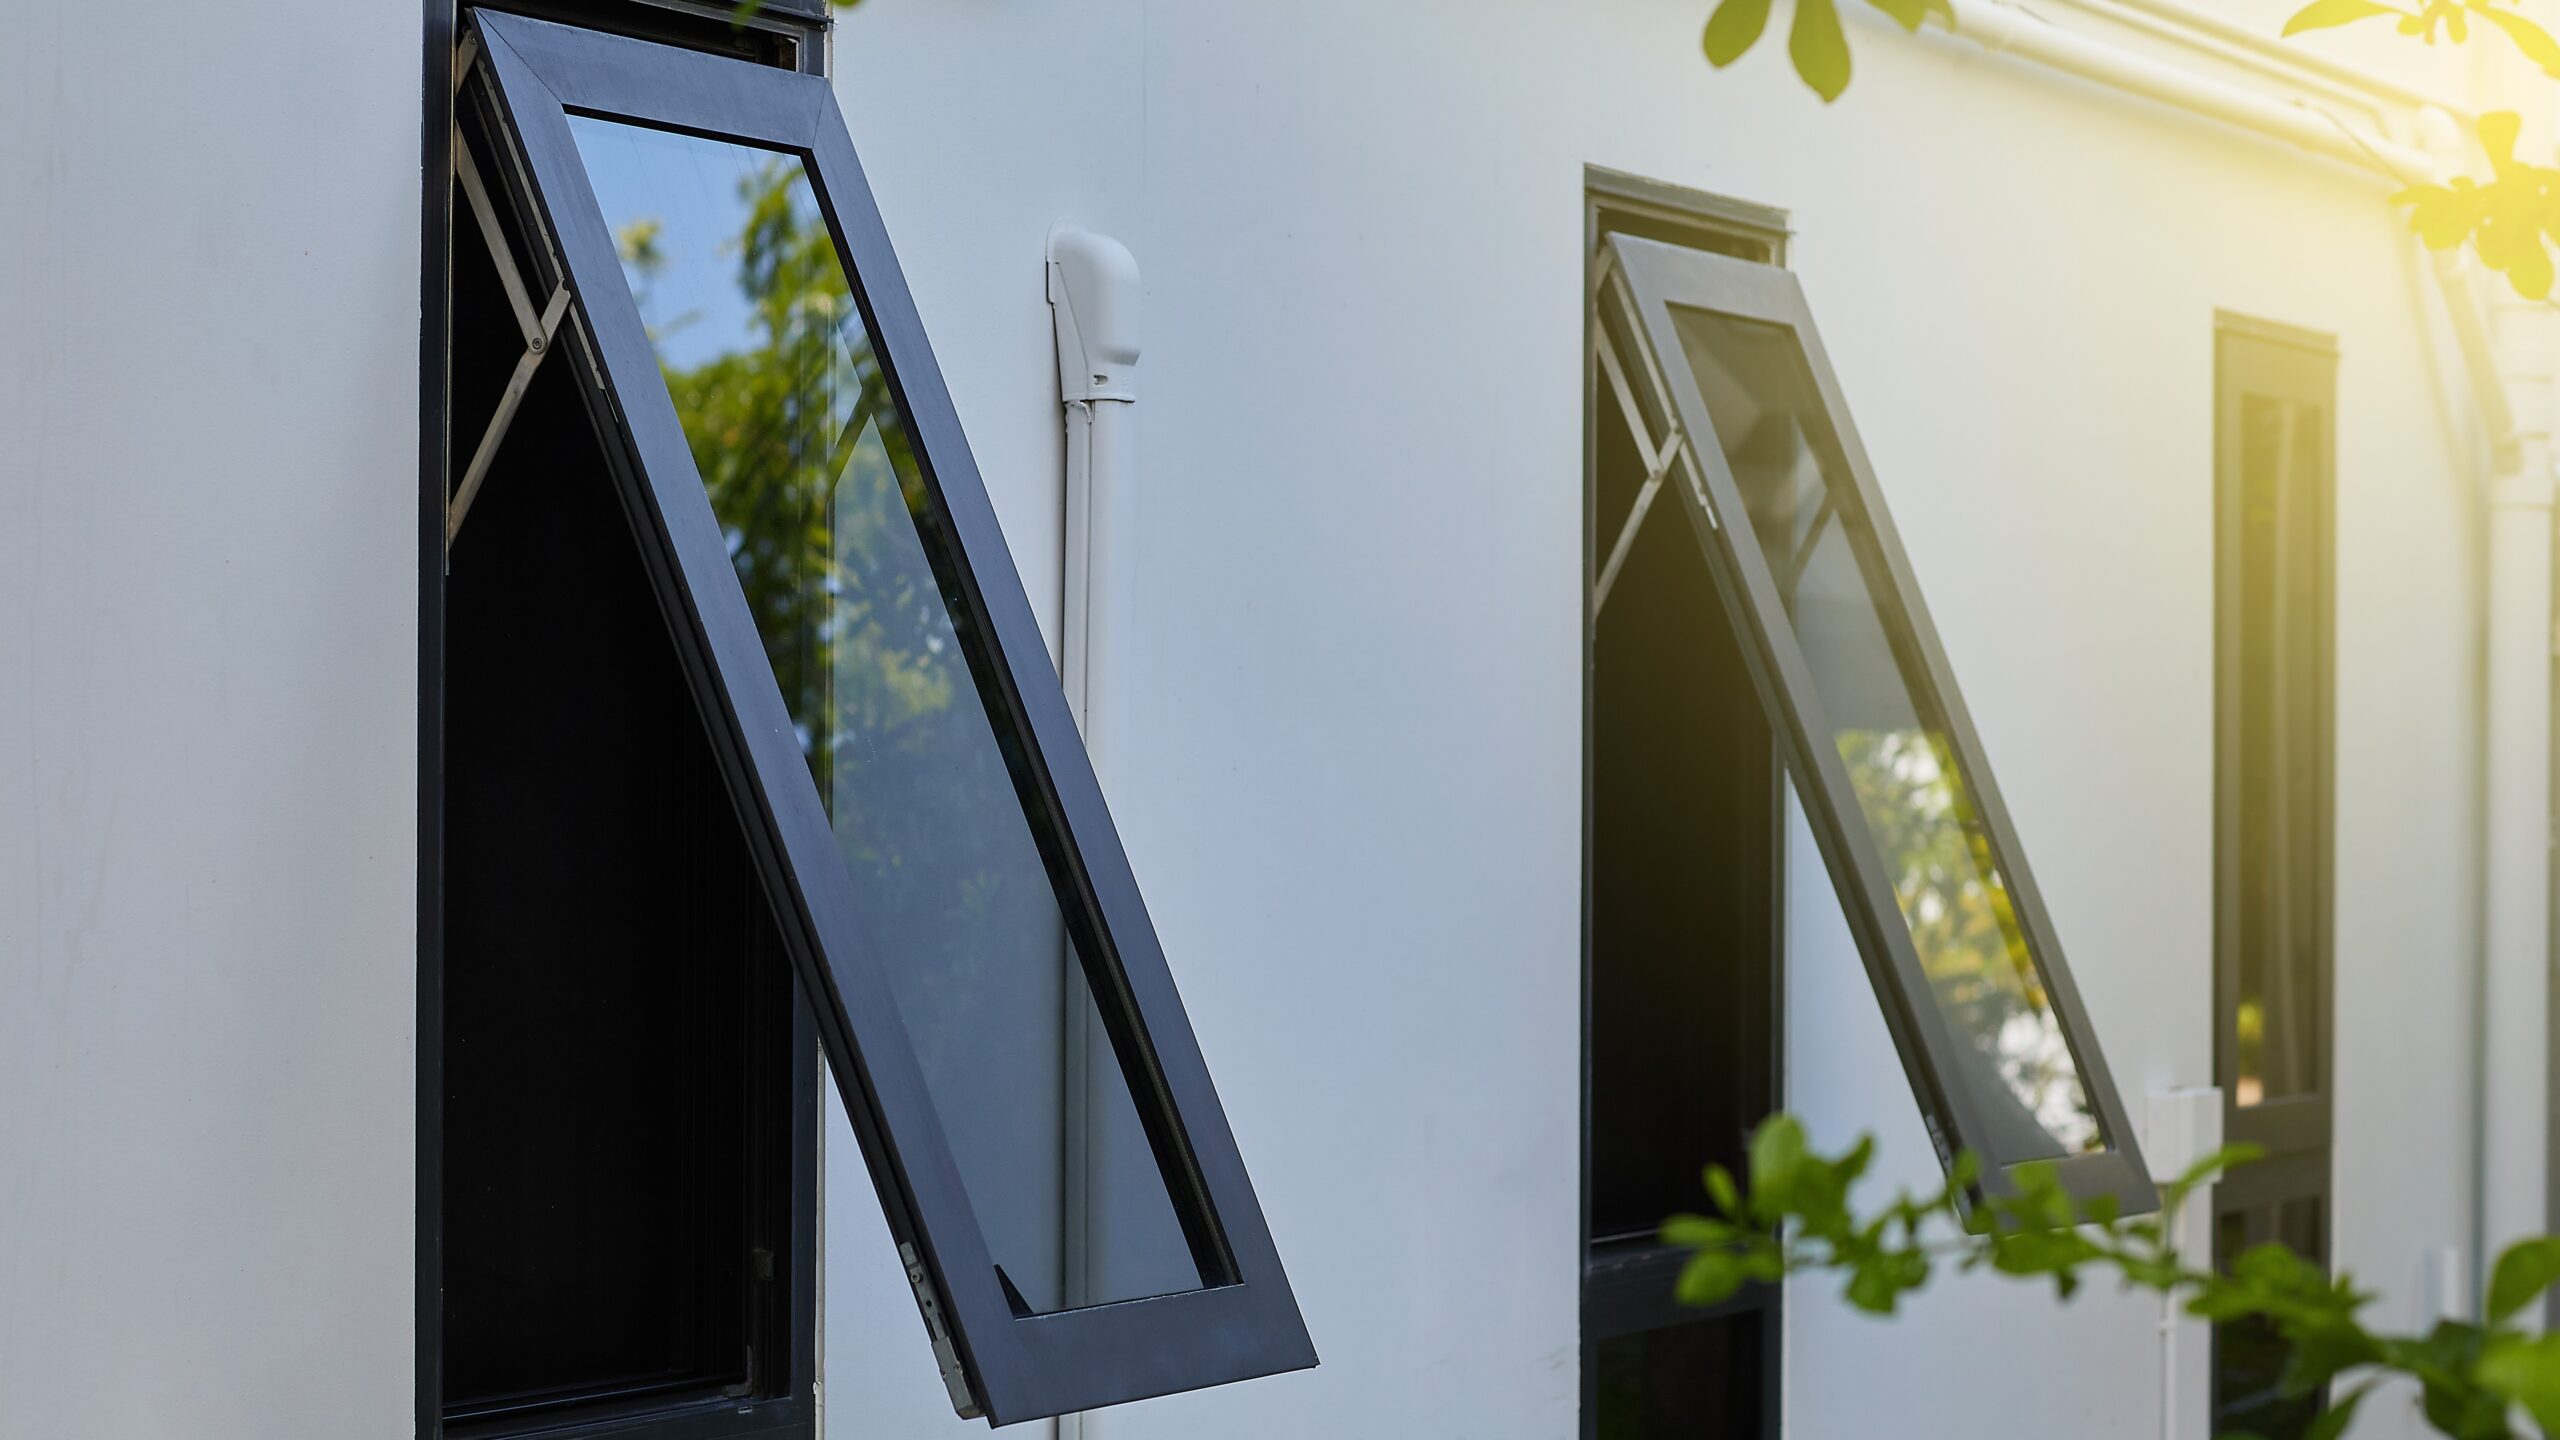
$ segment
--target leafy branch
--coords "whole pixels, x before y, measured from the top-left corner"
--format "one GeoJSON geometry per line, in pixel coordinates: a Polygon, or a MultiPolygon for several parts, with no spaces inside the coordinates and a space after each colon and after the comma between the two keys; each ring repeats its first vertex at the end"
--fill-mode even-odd
{"type": "MultiPolygon", "coordinates": [[[[2412,227],[2431,248],[2449,250],[2469,239],[2483,263],[2504,276],[2520,295],[2537,300],[2549,297],[2555,277],[2550,242],[2560,242],[2560,170],[2518,160],[2513,153],[2521,131],[2521,117],[2509,110],[2482,115],[2476,135],[2492,167],[2487,181],[2459,175],[2446,184],[2424,183],[2409,186],[2392,197],[2393,203],[2409,206],[2412,227]]],[[[2560,77],[2560,42],[2538,24],[2499,0],[2424,0],[2413,10],[2369,0],[2315,0],[2286,22],[2285,36],[2385,17],[2395,17],[2397,32],[2435,44],[2440,34],[2462,44],[2469,38],[2471,17],[2479,17],[2505,34],[2523,56],[2549,76],[2560,77]]]]}
{"type": "Polygon", "coordinates": [[[2514,112],[2495,112],[2481,117],[2478,135],[2492,166],[2492,177],[2484,182],[2458,175],[2445,184],[2423,183],[2407,187],[2391,197],[2394,203],[2410,206],[2412,227],[2429,247],[2447,251],[2469,240],[2484,264],[2503,275],[2520,295],[2536,301],[2549,297],[2554,284],[2554,266],[2548,243],[2560,240],[2560,170],[2517,161],[2512,153],[2522,125],[2514,112]]]}
{"type": "MultiPolygon", "coordinates": [[[[2520,295],[2536,301],[2550,297],[2555,277],[2551,246],[2560,243],[2560,170],[2516,158],[2521,122],[2515,112],[2499,111],[2482,116],[2476,135],[2492,170],[2485,180],[2466,176],[2407,185],[2390,199],[2409,210],[2412,228],[2432,249],[2449,250],[2469,241],[2485,265],[2503,275],[2520,295]]],[[[2284,37],[2376,19],[2392,19],[2399,34],[2434,44],[2441,38],[2467,44],[2478,20],[2504,35],[2522,56],[2550,76],[2560,79],[2560,41],[2518,9],[2523,0],[2418,0],[2401,6],[2376,0],[2313,0],[2286,21],[2284,37]]],[[[1853,66],[1835,0],[1795,0],[1788,52],[1798,77],[1827,104],[1846,90],[1853,66]]],[[[1754,48],[1766,29],[1773,0],[1718,0],[1705,25],[1701,46],[1710,64],[1721,70],[1754,48]]],[[[1958,22],[1951,0],[1866,0],[1912,32],[1934,13],[1952,30],[1958,22]]]]}
{"type": "MultiPolygon", "coordinates": [[[[2549,72],[2560,65],[2560,47],[2546,31],[2514,9],[2502,8],[2500,0],[2422,0],[2414,10],[2370,0],[2315,0],[2290,18],[2282,31],[2284,37],[2384,16],[2398,17],[2397,32],[2434,44],[2441,34],[2458,44],[2468,41],[2470,17],[2477,16],[2507,33],[2526,57],[2549,72]]],[[[2520,4],[2522,0],[2505,0],[2505,4],[2520,4]]]]}
{"type": "MultiPolygon", "coordinates": [[[[1834,0],[1796,0],[1788,48],[1797,73],[1827,104],[1844,92],[1851,75],[1850,53],[1834,0]]],[[[1767,26],[1772,0],[1721,0],[1706,24],[1702,45],[1710,63],[1720,69],[1731,64],[1756,44],[1767,26]]],[[[1916,32],[1928,15],[1935,13],[1951,27],[1956,23],[1950,0],[1866,0],[1910,32],[1916,32]]]]}
{"type": "Polygon", "coordinates": [[[2518,1242],[2497,1260],[2483,1312],[2476,1322],[2442,1321],[2421,1336],[2371,1330],[2360,1317],[2374,1297],[2276,1243],[2254,1246],[2222,1273],[2190,1268],[2180,1255],[2172,1220],[2186,1197],[2230,1168],[2257,1158],[2256,1147],[2233,1146],[2208,1157],[2163,1189],[2160,1215],[2125,1219],[2107,1197],[2075,1202],[2048,1163],[2012,1169],[2013,1192],[1968,1200],[1981,1176],[1978,1161],[1962,1156],[1940,1188],[1919,1194],[1903,1189],[1879,1207],[1860,1209],[1853,1194],[1874,1158],[1871,1136],[1834,1155],[1816,1151],[1797,1120],[1782,1113],[1761,1124],[1750,1140],[1748,1193],[1723,1166],[1709,1166],[1704,1179],[1717,1214],[1675,1216],[1661,1229],[1664,1242],[1691,1251],[1678,1280],[1678,1298],[1689,1305],[1713,1305],[1750,1283],[1819,1274],[1839,1276],[1847,1303],[1874,1315],[1891,1316],[1942,1269],[2046,1280],[2066,1300],[2091,1276],[2112,1276],[2122,1289],[2159,1292],[2202,1321],[2263,1321],[2290,1349],[2282,1390],[2292,1398],[2343,1385],[2306,1434],[2310,1440],[2334,1440],[2351,1424],[2358,1405],[2384,1380],[2397,1376],[2417,1382],[2429,1425],[2452,1440],[2514,1440],[2513,1412],[2520,1407],[2547,1433],[2560,1434],[2560,1334],[2538,1337],[2515,1322],[2560,1278],[2560,1238],[2518,1242]]]}

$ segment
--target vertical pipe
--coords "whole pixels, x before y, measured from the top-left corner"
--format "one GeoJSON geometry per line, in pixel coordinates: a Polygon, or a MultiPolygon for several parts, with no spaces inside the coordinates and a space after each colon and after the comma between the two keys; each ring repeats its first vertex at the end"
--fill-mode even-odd
{"type": "MultiPolygon", "coordinates": [[[[2175,1295],[2162,1295],[2160,1311],[2160,1440],[2204,1440],[2211,1428],[2210,1332],[2203,1322],[2187,1314],[2175,1295]]],[[[2220,1089],[2209,1086],[2152,1090],[2146,1100],[2142,1151],[2155,1179],[2164,1184],[2180,1177],[2223,1145],[2223,1098],[2220,1089]]],[[[2182,1264],[2201,1270],[2212,1265],[2212,1183],[2191,1189],[2177,1208],[2164,1211],[2161,1219],[2182,1264]]]]}
{"type": "MultiPolygon", "coordinates": [[[[1062,1011],[1060,1249],[1063,1297],[1070,1306],[1088,1303],[1093,1293],[1093,1252],[1089,1198],[1093,1184],[1090,1079],[1097,1039],[1084,978],[1071,951],[1066,953],[1062,1011]]],[[[1064,692],[1091,754],[1094,732],[1087,713],[1091,692],[1087,684],[1086,644],[1093,631],[1090,608],[1092,512],[1091,401],[1064,401],[1065,450],[1063,587],[1058,659],[1064,692]]],[[[1078,1440],[1081,1422],[1073,1416],[1060,1418],[1056,1428],[1061,1440],[1078,1440]]]]}
{"type": "MultiPolygon", "coordinates": [[[[2433,265],[2487,441],[2483,655],[2481,945],[2477,973],[2478,1039],[2475,1225],[2469,1292],[2484,1296],[2490,1268],[2505,1245],[2548,1229],[2550,1077],[2549,1035],[2552,607],[2553,405],[2549,309],[2522,302],[2492,277],[2505,299],[2491,324],[2476,265],[2447,252],[2437,252],[2433,265]]],[[[2449,114],[2431,109],[2419,118],[2428,146],[2448,169],[2472,144],[2449,114]]],[[[2531,153],[2548,153],[2550,133],[2545,115],[2535,122],[2531,153]]]]}
{"type": "Polygon", "coordinates": [[[2548,1125],[2551,650],[2553,479],[2548,435],[2523,436],[2517,468],[2496,476],[2489,504],[2486,741],[2489,776],[2484,819],[2486,898],[2484,924],[2482,1266],[2508,1244],[2546,1230],[2548,1125]]]}
{"type": "Polygon", "coordinates": [[[1069,398],[1063,402],[1065,438],[1063,594],[1057,658],[1064,691],[1091,753],[1093,738],[1086,711],[1090,700],[1084,652],[1091,630],[1089,602],[1092,523],[1091,482],[1093,401],[1069,398]]]}
{"type": "MultiPolygon", "coordinates": [[[[1086,232],[1060,229],[1050,236],[1047,271],[1063,415],[1065,456],[1063,589],[1058,658],[1063,686],[1099,781],[1108,782],[1104,701],[1108,694],[1117,572],[1112,553],[1118,508],[1128,500],[1135,457],[1132,441],[1139,277],[1133,257],[1116,241],[1086,232]]],[[[1062,1073],[1061,1253],[1070,1304],[1091,1300],[1109,1265],[1104,1197],[1109,1194],[1114,1142],[1096,1099],[1109,1094],[1118,1063],[1069,954],[1062,1073]]],[[[1095,1416],[1069,1413],[1054,1422],[1055,1440],[1096,1440],[1095,1416]]]]}
{"type": "MultiPolygon", "coordinates": [[[[2549,1228],[2550,914],[2553,430],[2553,312],[2495,281],[2501,300],[2495,319],[2495,387],[2501,389],[2513,424],[2512,445],[2499,447],[2489,491],[2486,641],[2482,1076],[2481,1277],[2507,1245],[2549,1228]]],[[[2537,74],[2499,50],[2499,65],[2524,103],[2518,154],[2548,159],[2554,138],[2550,99],[2537,74]]]]}
{"type": "Polygon", "coordinates": [[[1085,743],[1098,777],[1107,780],[1110,737],[1103,710],[1111,691],[1112,663],[1118,629],[1115,610],[1120,567],[1114,563],[1114,548],[1123,527],[1115,523],[1133,467],[1135,415],[1132,401],[1096,398],[1088,403],[1086,528],[1083,540],[1082,623],[1070,623],[1067,633],[1080,644],[1078,716],[1083,721],[1085,743]]]}

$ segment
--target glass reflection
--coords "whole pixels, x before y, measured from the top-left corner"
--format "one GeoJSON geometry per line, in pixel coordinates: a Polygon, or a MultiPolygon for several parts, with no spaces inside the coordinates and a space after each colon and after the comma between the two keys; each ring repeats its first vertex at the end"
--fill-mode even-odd
{"type": "Polygon", "coordinates": [[[1674,307],[1676,327],[1748,511],[1748,523],[1774,576],[1871,839],[1882,858],[1937,1005],[1964,1043],[1963,1083],[1987,1129],[1986,1148],[2003,1164],[2096,1150],[2105,1143],[2095,1113],[2023,931],[1924,669],[1896,638],[1901,624],[1847,477],[1836,471],[1819,402],[1794,335],[1778,326],[1674,307]]]}
{"type": "Polygon", "coordinates": [[[735,144],[574,116],[573,132],[809,763],[987,1243],[1021,1310],[1037,1312],[1196,1288],[1202,1283],[1155,1156],[1141,1145],[1099,1149],[1070,1135],[1144,1135],[1129,1088],[1078,974],[1081,961],[1017,783],[1026,762],[1018,736],[992,720],[972,665],[986,665],[953,587],[949,553],[908,437],[800,160],[735,144]]]}
{"type": "Polygon", "coordinates": [[[2229,782],[2239,789],[2235,908],[2239,933],[2232,955],[2239,990],[2231,1040],[2236,1062],[2232,1101],[2242,1108],[2319,1089],[2322,991],[2320,837],[2324,758],[2321,739],[2324,409],[2281,397],[2243,396],[2240,407],[2238,662],[2236,670],[2238,751],[2229,782]]]}

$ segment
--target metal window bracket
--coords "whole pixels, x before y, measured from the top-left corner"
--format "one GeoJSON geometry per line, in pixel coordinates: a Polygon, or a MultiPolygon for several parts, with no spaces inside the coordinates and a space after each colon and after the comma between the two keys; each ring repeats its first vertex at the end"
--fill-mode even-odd
{"type": "Polygon", "coordinates": [[[446,537],[448,548],[454,542],[500,446],[567,307],[569,295],[565,284],[554,289],[502,394],[497,407],[471,459],[450,504],[446,537]]]}
{"type": "Polygon", "coordinates": [[[522,274],[507,244],[485,185],[457,126],[453,146],[457,177],[502,284],[526,347],[448,505],[446,544],[451,548],[543,357],[549,352],[570,300],[565,280],[552,290],[539,313],[535,311],[522,274]]]}
{"type": "MultiPolygon", "coordinates": [[[[1595,335],[1596,357],[1620,406],[1633,442],[1647,467],[1646,478],[1594,584],[1590,613],[1595,622],[1628,556],[1639,531],[1671,470],[1683,461],[1689,441],[1675,418],[1666,422],[1664,436],[1658,444],[1649,439],[1649,427],[1605,328],[1595,335]]],[[[1691,464],[1691,490],[1713,528],[1718,524],[1714,508],[1695,478],[1695,465],[1691,464]]]]}
{"type": "Polygon", "coordinates": [[[950,1399],[960,1419],[977,1418],[981,1412],[969,1390],[966,1371],[959,1357],[935,1289],[912,1242],[900,1242],[898,1250],[908,1278],[916,1296],[934,1355],[950,1399]]]}

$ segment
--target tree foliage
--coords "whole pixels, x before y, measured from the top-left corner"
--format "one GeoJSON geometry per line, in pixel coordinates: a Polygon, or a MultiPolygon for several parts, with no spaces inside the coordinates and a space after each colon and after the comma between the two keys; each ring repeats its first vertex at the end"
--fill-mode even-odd
{"type": "Polygon", "coordinates": [[[1981,1168],[1971,1155],[1960,1157],[1941,1187],[1862,1208],[1855,1193],[1875,1154],[1871,1136],[1829,1155],[1812,1148],[1799,1121],[1782,1113],[1761,1124],[1750,1139],[1748,1187],[1721,1166],[1708,1166],[1704,1181],[1716,1214],[1675,1216],[1661,1229],[1664,1242],[1691,1251],[1677,1282],[1679,1300],[1698,1307],[1718,1303],[1746,1285],[1809,1275],[1838,1276],[1844,1300],[1864,1312],[1891,1317],[1942,1269],[2047,1281],[2066,1300],[2094,1277],[2170,1297],[2198,1320],[2263,1322],[2290,1348],[2283,1392],[2299,1398],[2329,1388],[2332,1401],[2306,1433],[2313,1440],[2344,1435],[2362,1401],[2392,1376],[2415,1382],[2428,1424],[2451,1440],[2517,1440],[2519,1410],[2546,1433],[2560,1435],[2560,1334],[2537,1335],[2517,1322],[2560,1280],[2560,1237],[2523,1240],[2498,1257],[2481,1313],[2471,1321],[2443,1320],[2421,1335],[2371,1329],[2362,1318],[2374,1296],[2276,1243],[2252,1247],[2223,1274],[2191,1268],[2182,1260],[2172,1221],[2185,1197],[2226,1170],[2258,1157],[2254,1146],[2227,1147],[2163,1188],[2160,1215],[2124,1219],[2108,1199],[2075,1203],[2049,1163],[2014,1168],[2015,1193],[1975,1196],[1981,1168]]]}
{"type": "MultiPolygon", "coordinates": [[[[2560,243],[2560,170],[2515,155],[2522,120],[2511,110],[2482,115],[2475,134],[2490,171],[2485,179],[2459,175],[2442,184],[2429,180],[2407,184],[2390,199],[2409,210],[2411,226],[2432,249],[2448,250],[2469,242],[2484,264],[2504,276],[2518,293],[2536,301],[2550,296],[2555,279],[2552,246],[2560,243]]],[[[2501,34],[2547,76],[2560,78],[2560,41],[2519,10],[2523,0],[2417,0],[2402,6],[2375,0],[2313,0],[2287,20],[2284,37],[2380,19],[2390,20],[2399,34],[2433,44],[2442,37],[2460,45],[2472,39],[2475,19],[2501,34]]],[[[1851,58],[1835,0],[1796,0],[1788,51],[1797,75],[1827,104],[1844,93],[1851,76],[1851,58]]],[[[1701,45],[1710,64],[1723,69],[1753,48],[1766,29],[1772,0],[1718,0],[1705,25],[1701,45]]],[[[1866,0],[1912,32],[1934,13],[1951,30],[1959,24],[1950,0],[1866,0]]]]}
{"type": "MultiPolygon", "coordinates": [[[[1026,976],[1056,974],[1064,944],[1056,899],[972,671],[957,578],[937,571],[938,523],[923,470],[801,161],[777,156],[745,163],[729,195],[704,185],[694,228],[719,232],[719,248],[670,257],[658,213],[614,214],[619,253],[661,357],[661,373],[847,867],[863,897],[870,941],[898,955],[891,982],[936,1092],[958,1094],[985,1060],[987,1035],[1006,1033],[1026,976]],[[675,308],[705,304],[723,279],[736,315],[675,308]]],[[[738,149],[714,147],[669,164],[651,198],[679,194],[680,163],[713,172],[738,149]]]]}
{"type": "MultiPolygon", "coordinates": [[[[1788,51],[1799,77],[1828,103],[1845,91],[1851,75],[1851,58],[1835,0],[1795,0],[1788,51]]],[[[1768,21],[1772,0],[1721,0],[1707,22],[1703,42],[1708,60],[1719,69],[1742,57],[1760,38],[1768,21]]],[[[1910,32],[1914,32],[1933,13],[1951,28],[1956,23],[1950,0],[1866,0],[1910,32]]]]}

